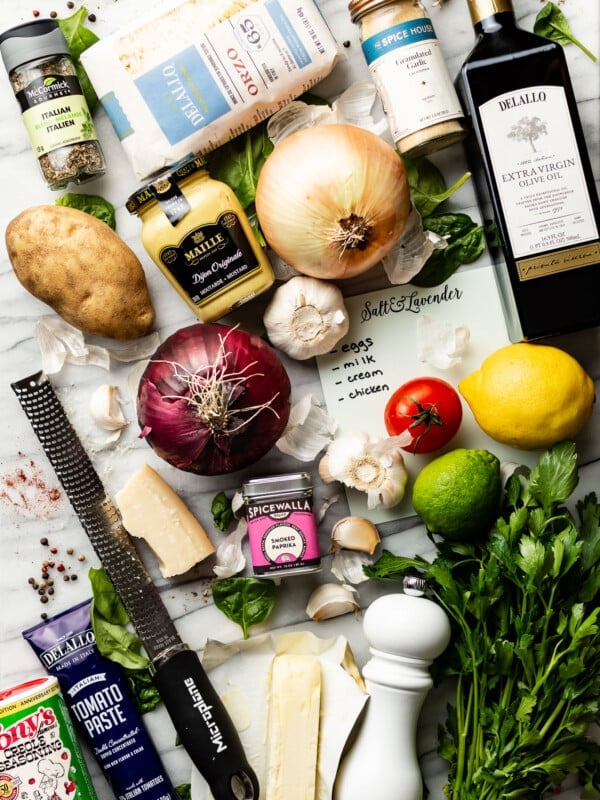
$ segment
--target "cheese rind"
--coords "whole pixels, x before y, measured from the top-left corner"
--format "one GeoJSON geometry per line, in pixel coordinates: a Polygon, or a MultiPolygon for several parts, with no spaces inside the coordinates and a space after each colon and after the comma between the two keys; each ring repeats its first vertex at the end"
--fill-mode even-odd
{"type": "Polygon", "coordinates": [[[115,497],[123,519],[124,526],[132,536],[144,539],[157,557],[162,576],[170,577],[184,573],[216,551],[201,524],[184,502],[161,476],[148,465],[144,466],[133,475],[115,497]]]}
{"type": "Polygon", "coordinates": [[[321,667],[317,656],[298,654],[282,654],[275,657],[272,664],[267,741],[268,762],[265,800],[315,800],[316,790],[321,694],[321,667]]]}

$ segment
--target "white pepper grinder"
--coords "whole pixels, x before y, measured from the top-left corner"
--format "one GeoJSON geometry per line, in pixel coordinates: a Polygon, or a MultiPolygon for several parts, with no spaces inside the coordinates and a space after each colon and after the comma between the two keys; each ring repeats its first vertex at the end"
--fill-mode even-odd
{"type": "Polygon", "coordinates": [[[334,789],[334,800],[363,800],[370,797],[380,800],[423,800],[423,785],[416,749],[416,731],[419,715],[426,696],[433,684],[428,667],[444,651],[450,640],[451,630],[448,618],[440,606],[423,596],[425,580],[408,576],[404,581],[404,592],[381,596],[368,607],[363,620],[363,630],[372,656],[363,669],[363,676],[370,697],[356,736],[340,765],[334,789]]]}

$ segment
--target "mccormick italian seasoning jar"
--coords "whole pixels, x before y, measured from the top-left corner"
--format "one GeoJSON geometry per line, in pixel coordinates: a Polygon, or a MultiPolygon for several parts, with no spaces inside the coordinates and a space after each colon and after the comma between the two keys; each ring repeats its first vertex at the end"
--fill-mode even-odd
{"type": "Polygon", "coordinates": [[[104,174],[105,170],[104,157],[93,126],[92,117],[79,82],[67,43],[58,23],[52,18],[25,23],[0,34],[0,51],[13,89],[22,111],[22,116],[32,147],[49,188],[56,190],[66,187],[69,183],[80,184],[104,174]]]}
{"type": "Polygon", "coordinates": [[[39,677],[0,691],[0,797],[11,800],[28,796],[32,798],[69,798],[73,800],[96,800],[96,794],[76,733],[57,679],[53,677],[39,677]]]}
{"type": "Polygon", "coordinates": [[[249,541],[254,574],[262,577],[279,576],[283,574],[309,572],[319,570],[321,565],[316,521],[313,511],[311,478],[307,472],[251,479],[243,484],[242,493],[245,502],[249,541]]]}
{"type": "Polygon", "coordinates": [[[453,144],[466,136],[461,105],[450,77],[432,24],[420,0],[351,0],[348,7],[353,22],[359,25],[363,52],[383,107],[386,119],[397,147],[403,156],[420,157],[453,144]]]}
{"type": "Polygon", "coordinates": [[[210,177],[202,158],[196,157],[159,175],[129,198],[127,205],[129,212],[137,214],[143,220],[142,242],[149,255],[183,299],[201,321],[210,322],[217,320],[269,288],[275,279],[268,257],[258,242],[243,208],[229,186],[210,177]]]}

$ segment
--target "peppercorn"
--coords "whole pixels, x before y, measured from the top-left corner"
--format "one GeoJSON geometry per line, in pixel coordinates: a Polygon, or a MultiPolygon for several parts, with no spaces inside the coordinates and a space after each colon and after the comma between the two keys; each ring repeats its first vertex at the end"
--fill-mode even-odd
{"type": "Polygon", "coordinates": [[[45,545],[43,546],[48,545],[48,538],[46,537],[42,537],[40,540],[40,544],[45,545]]]}

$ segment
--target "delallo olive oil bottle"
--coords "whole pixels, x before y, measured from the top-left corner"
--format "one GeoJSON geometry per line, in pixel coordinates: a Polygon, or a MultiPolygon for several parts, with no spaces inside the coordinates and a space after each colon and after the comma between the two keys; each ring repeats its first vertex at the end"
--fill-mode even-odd
{"type": "Polygon", "coordinates": [[[517,27],[511,0],[467,0],[476,39],[457,79],[457,87],[470,126],[469,149],[484,215],[490,215],[490,248],[495,259],[497,279],[506,314],[508,332],[512,341],[531,340],[600,325],[600,244],[599,239],[600,207],[566,60],[561,45],[517,27]]]}

